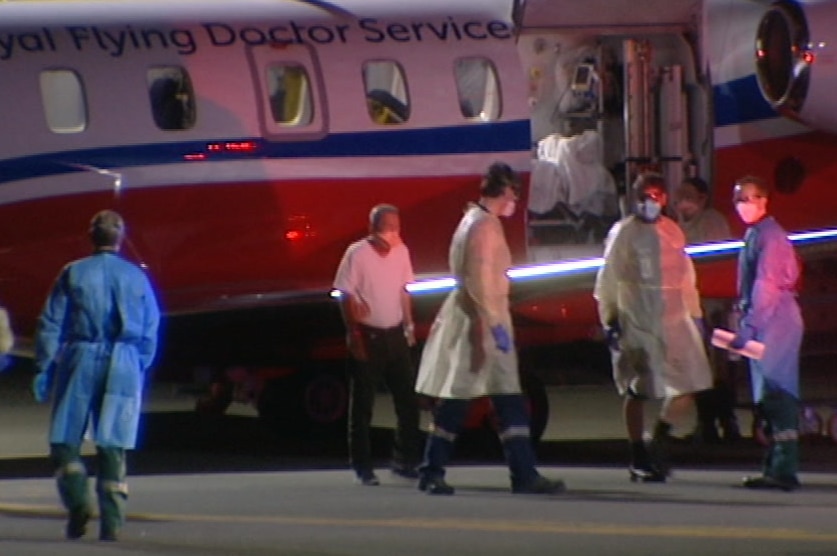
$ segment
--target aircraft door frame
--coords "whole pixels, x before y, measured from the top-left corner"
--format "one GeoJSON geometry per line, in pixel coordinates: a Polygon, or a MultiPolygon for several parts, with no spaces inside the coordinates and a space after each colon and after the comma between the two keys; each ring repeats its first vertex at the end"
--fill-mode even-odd
{"type": "Polygon", "coordinates": [[[246,54],[254,83],[253,88],[261,133],[266,140],[277,142],[313,141],[323,138],[329,128],[329,116],[325,93],[324,76],[316,51],[310,44],[290,44],[274,45],[255,45],[248,47],[246,54]],[[303,125],[285,124],[275,121],[272,115],[270,91],[271,87],[267,73],[269,68],[280,64],[297,65],[304,69],[307,79],[307,91],[310,98],[310,119],[303,125]]]}

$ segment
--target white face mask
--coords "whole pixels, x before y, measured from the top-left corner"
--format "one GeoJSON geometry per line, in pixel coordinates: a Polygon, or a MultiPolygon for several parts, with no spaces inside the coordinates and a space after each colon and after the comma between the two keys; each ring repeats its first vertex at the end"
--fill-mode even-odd
{"type": "Polygon", "coordinates": [[[662,210],[662,205],[656,201],[647,198],[645,201],[637,203],[636,208],[637,215],[643,220],[647,222],[655,222],[659,217],[662,210]]]}
{"type": "Polygon", "coordinates": [[[514,213],[516,209],[516,201],[512,200],[507,203],[503,208],[501,212],[501,216],[506,217],[511,217],[514,213]]]}
{"type": "Polygon", "coordinates": [[[751,224],[757,221],[762,216],[762,212],[760,207],[754,203],[750,203],[738,202],[735,206],[737,212],[742,221],[747,224],[751,224]]]}
{"type": "Polygon", "coordinates": [[[387,242],[387,243],[391,248],[401,244],[402,242],[399,231],[382,231],[377,234],[380,238],[387,242]]]}

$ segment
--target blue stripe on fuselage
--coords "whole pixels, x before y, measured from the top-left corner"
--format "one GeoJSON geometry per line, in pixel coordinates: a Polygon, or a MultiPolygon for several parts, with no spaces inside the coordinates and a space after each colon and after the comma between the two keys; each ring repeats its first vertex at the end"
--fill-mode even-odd
{"type": "Polygon", "coordinates": [[[390,129],[378,131],[331,134],[317,140],[273,142],[260,137],[216,139],[184,142],[118,146],[41,154],[0,161],[0,183],[80,171],[79,164],[106,170],[139,166],[183,163],[188,155],[204,154],[207,161],[254,159],[266,159],[441,155],[521,151],[530,151],[530,128],[528,119],[516,121],[423,129],[390,129]],[[228,142],[242,142],[253,141],[257,148],[247,152],[207,152],[207,145],[228,142]]]}
{"type": "Polygon", "coordinates": [[[762,95],[755,75],[751,75],[717,85],[713,89],[715,117],[715,126],[720,127],[745,123],[765,119],[774,118],[778,115],[762,95]]]}

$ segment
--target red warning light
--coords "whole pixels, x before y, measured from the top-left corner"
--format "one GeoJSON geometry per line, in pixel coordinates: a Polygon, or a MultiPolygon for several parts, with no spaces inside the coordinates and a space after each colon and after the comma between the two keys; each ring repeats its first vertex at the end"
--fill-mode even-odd
{"type": "Polygon", "coordinates": [[[803,53],[802,58],[805,63],[809,65],[813,64],[815,60],[815,55],[812,51],[808,50],[803,53]]]}
{"type": "Polygon", "coordinates": [[[243,141],[241,142],[229,142],[225,143],[225,150],[235,152],[251,152],[256,150],[256,143],[252,141],[243,141]]]}
{"type": "Polygon", "coordinates": [[[222,152],[235,152],[242,153],[253,152],[257,149],[257,145],[255,141],[229,141],[231,142],[215,143],[211,143],[207,144],[206,150],[213,153],[222,152]]]}

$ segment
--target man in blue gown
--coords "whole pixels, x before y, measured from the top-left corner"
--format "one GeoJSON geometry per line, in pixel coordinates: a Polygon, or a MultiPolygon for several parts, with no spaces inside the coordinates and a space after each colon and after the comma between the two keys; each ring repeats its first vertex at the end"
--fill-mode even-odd
{"type": "Polygon", "coordinates": [[[45,402],[55,394],[49,437],[51,458],[56,470],[57,486],[62,502],[70,514],[65,535],[73,540],[84,535],[91,512],[87,489],[87,472],[80,456],[80,450],[87,427],[96,446],[97,474],[96,488],[100,517],[100,540],[115,541],[124,519],[124,503],[127,497],[125,450],[135,448],[145,374],[156,354],[159,310],[151,284],[142,270],[117,254],[125,233],[124,221],[118,213],[107,210],[96,213],[91,222],[89,232],[95,251],[93,255],[70,263],[63,268],[55,282],[38,321],[35,362],[38,372],[32,385],[37,401],[45,402]]]}

